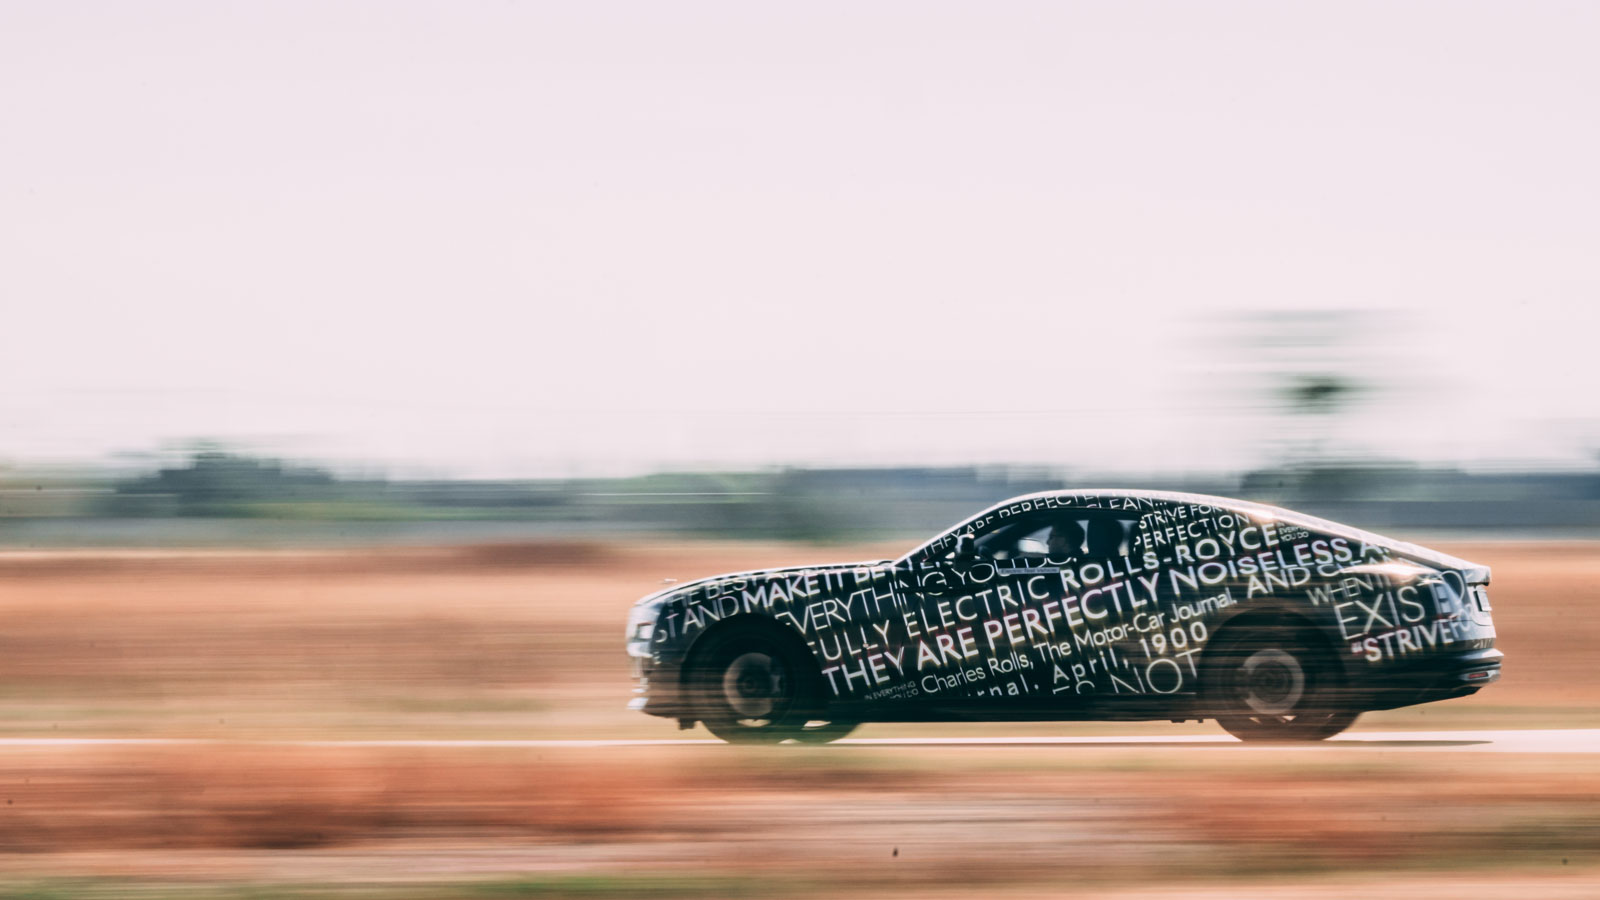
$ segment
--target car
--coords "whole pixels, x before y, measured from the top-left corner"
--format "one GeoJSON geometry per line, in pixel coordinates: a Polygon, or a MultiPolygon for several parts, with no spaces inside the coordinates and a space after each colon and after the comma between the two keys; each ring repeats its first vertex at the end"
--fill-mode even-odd
{"type": "Polygon", "coordinates": [[[629,613],[626,645],[637,683],[630,707],[692,728],[697,721],[726,742],[831,742],[866,722],[1213,720],[1242,740],[1318,741],[1343,731],[1363,712],[1471,695],[1500,677],[1502,662],[1488,600],[1489,568],[1419,546],[1273,506],[1198,494],[1135,490],[1080,490],[1029,494],[992,506],[895,559],[741,572],[673,586],[640,599],[629,613]]]}

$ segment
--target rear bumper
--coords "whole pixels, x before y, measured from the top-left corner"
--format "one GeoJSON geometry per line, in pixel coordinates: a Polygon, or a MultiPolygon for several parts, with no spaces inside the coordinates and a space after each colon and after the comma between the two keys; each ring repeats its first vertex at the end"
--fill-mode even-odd
{"type": "Polygon", "coordinates": [[[1484,686],[1499,681],[1504,654],[1496,649],[1490,648],[1434,656],[1386,669],[1357,686],[1368,695],[1364,704],[1368,709],[1385,709],[1472,695],[1484,686]]]}

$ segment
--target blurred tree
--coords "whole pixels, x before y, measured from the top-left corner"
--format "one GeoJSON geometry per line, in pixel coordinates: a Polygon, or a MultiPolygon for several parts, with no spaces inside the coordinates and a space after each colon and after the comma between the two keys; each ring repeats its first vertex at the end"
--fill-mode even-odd
{"type": "Polygon", "coordinates": [[[1307,375],[1294,375],[1282,390],[1290,407],[1304,413],[1328,414],[1336,411],[1339,405],[1351,397],[1356,391],[1354,384],[1341,376],[1325,373],[1307,375]]]}
{"type": "Polygon", "coordinates": [[[1363,357],[1371,354],[1367,344],[1374,331],[1364,312],[1336,310],[1264,311],[1243,316],[1240,330],[1253,391],[1266,390],[1269,428],[1267,437],[1279,444],[1277,455],[1282,466],[1315,468],[1341,456],[1334,443],[1341,419],[1365,395],[1373,391],[1373,375],[1370,366],[1363,366],[1363,357]]]}
{"type": "Polygon", "coordinates": [[[248,503],[324,498],[334,490],[336,480],[332,474],[321,469],[286,467],[281,461],[226,452],[214,445],[204,444],[194,450],[185,466],[164,468],[152,474],[127,480],[116,486],[118,496],[160,495],[170,499],[178,515],[207,516],[236,515],[248,503]]]}

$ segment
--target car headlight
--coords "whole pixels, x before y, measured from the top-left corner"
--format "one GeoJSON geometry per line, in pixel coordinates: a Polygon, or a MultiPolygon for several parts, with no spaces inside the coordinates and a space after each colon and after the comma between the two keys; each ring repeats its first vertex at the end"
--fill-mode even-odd
{"type": "Polygon", "coordinates": [[[658,601],[636,605],[629,613],[626,635],[628,643],[648,642],[653,638],[655,625],[660,613],[662,604],[658,601]]]}

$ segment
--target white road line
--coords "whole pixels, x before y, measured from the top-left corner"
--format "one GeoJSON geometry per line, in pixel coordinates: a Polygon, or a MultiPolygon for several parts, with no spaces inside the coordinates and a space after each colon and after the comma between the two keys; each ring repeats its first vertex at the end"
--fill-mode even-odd
{"type": "MultiPolygon", "coordinates": [[[[1054,745],[1108,748],[1168,749],[1193,747],[1242,750],[1361,751],[1453,751],[1519,753],[1600,753],[1600,729],[1550,729],[1534,730],[1351,732],[1324,742],[1285,744],[1245,744],[1227,735],[1041,736],[858,738],[837,741],[835,747],[1041,746],[1054,745]]],[[[0,749],[127,746],[239,746],[417,748],[577,748],[697,746],[722,744],[716,739],[550,739],[510,740],[227,740],[195,738],[0,738],[0,749]]]]}

